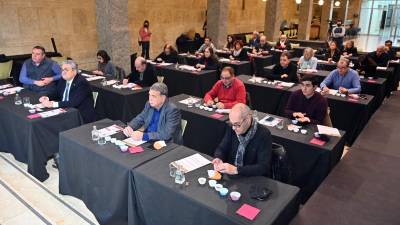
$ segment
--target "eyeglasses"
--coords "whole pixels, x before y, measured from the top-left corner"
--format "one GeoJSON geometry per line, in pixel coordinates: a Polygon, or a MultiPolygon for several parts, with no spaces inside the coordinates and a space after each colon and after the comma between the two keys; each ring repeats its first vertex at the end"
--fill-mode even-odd
{"type": "Polygon", "coordinates": [[[73,70],[74,69],[70,69],[64,68],[66,69],[62,69],[62,72],[66,72],[65,73],[73,70]]]}
{"type": "Polygon", "coordinates": [[[230,121],[230,123],[232,127],[232,129],[237,129],[241,127],[247,119],[247,117],[245,118],[240,122],[238,123],[231,123],[230,121]]]}
{"type": "Polygon", "coordinates": [[[226,77],[221,76],[220,79],[223,80],[229,80],[233,77],[230,77],[232,76],[226,77]]]}

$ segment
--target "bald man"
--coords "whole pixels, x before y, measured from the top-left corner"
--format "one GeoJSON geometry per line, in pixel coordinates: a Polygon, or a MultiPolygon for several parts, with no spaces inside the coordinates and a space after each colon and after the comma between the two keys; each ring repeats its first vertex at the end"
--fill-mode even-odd
{"type": "Polygon", "coordinates": [[[229,119],[232,129],[227,129],[224,137],[214,154],[215,158],[212,162],[215,170],[224,173],[231,175],[254,176],[270,176],[270,165],[272,154],[272,140],[270,131],[266,127],[259,124],[252,118],[251,111],[247,105],[238,102],[231,110],[229,115],[229,119]]]}
{"type": "Polygon", "coordinates": [[[142,87],[149,87],[157,81],[154,70],[153,70],[152,66],[148,65],[144,57],[137,57],[135,61],[135,71],[132,72],[127,78],[123,80],[123,84],[132,83],[134,83],[142,87]]]}

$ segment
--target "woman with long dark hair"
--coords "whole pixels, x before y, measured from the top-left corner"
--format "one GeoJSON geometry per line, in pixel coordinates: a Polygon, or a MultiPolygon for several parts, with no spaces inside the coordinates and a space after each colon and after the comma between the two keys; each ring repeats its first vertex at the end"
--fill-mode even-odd
{"type": "Polygon", "coordinates": [[[111,59],[107,52],[104,50],[99,50],[97,53],[97,57],[98,65],[97,70],[91,72],[96,75],[105,76],[109,78],[115,78],[116,76],[116,70],[115,66],[111,61],[111,59]]]}
{"type": "Polygon", "coordinates": [[[152,33],[150,32],[149,27],[149,21],[147,20],[145,20],[142,27],[140,28],[139,33],[140,38],[140,42],[142,49],[142,51],[141,56],[147,59],[149,59],[150,41],[152,33]]]}

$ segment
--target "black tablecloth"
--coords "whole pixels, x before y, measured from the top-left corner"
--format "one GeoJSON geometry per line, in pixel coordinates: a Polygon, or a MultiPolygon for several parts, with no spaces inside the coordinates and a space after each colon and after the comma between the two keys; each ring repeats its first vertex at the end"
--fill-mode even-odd
{"type": "Polygon", "coordinates": [[[216,112],[209,112],[195,107],[189,108],[184,104],[178,102],[189,97],[188,95],[182,94],[177,96],[170,98],[170,101],[174,102],[179,109],[181,110],[182,118],[188,121],[185,132],[183,137],[184,141],[184,145],[203,153],[213,156],[214,152],[216,148],[219,144],[225,132],[226,126],[224,122],[228,120],[228,116],[226,115],[218,119],[210,117],[216,112]],[[212,129],[212,132],[209,130],[212,129]]]}
{"type": "MultiPolygon", "coordinates": [[[[260,56],[252,57],[253,62],[255,67],[255,69],[254,73],[259,76],[264,74],[264,67],[268,66],[273,64],[273,57],[272,55],[269,55],[265,56],[260,56]]],[[[241,73],[242,74],[250,75],[251,74],[241,73]]]]}
{"type": "Polygon", "coordinates": [[[164,83],[168,86],[169,96],[173,96],[184,93],[187,94],[200,97],[204,97],[205,93],[209,91],[216,82],[217,80],[217,70],[203,70],[198,72],[196,71],[193,72],[185,70],[180,70],[175,68],[175,65],[171,65],[169,66],[161,67],[157,67],[157,75],[164,76],[164,83]]]}
{"type": "Polygon", "coordinates": [[[174,183],[174,179],[169,176],[169,168],[168,164],[173,161],[195,154],[196,152],[185,147],[179,147],[133,170],[133,178],[135,182],[135,186],[131,186],[134,191],[139,202],[147,225],[192,225],[206,225],[259,224],[288,224],[298,210],[299,204],[297,200],[298,188],[263,177],[235,178],[229,178],[225,175],[221,183],[231,191],[236,190],[242,193],[242,197],[238,202],[234,202],[226,198],[221,198],[214,190],[207,186],[200,186],[196,179],[201,176],[206,177],[207,174],[206,169],[212,168],[211,164],[194,171],[185,174],[189,186],[180,186],[174,183]],[[254,200],[249,197],[249,191],[250,185],[261,185],[265,186],[273,192],[270,198],[266,201],[258,201],[254,200]],[[254,221],[250,221],[236,214],[236,211],[245,203],[261,209],[259,214],[254,221]]]}
{"type": "MultiPolygon", "coordinates": [[[[60,138],[60,143],[59,190],[61,194],[74,196],[82,200],[93,213],[96,217],[100,224],[128,224],[128,212],[130,213],[129,222],[133,224],[141,224],[138,219],[136,212],[136,201],[132,204],[128,205],[128,199],[132,200],[131,193],[128,189],[130,180],[129,175],[130,170],[176,147],[176,144],[171,144],[160,151],[151,150],[149,143],[144,144],[144,152],[137,154],[123,153],[113,144],[109,142],[105,145],[101,146],[91,140],[91,134],[92,126],[95,125],[100,129],[115,124],[121,125],[121,122],[105,119],[91,124],[87,124],[83,126],[61,133],[60,138]]],[[[124,134],[115,134],[122,140],[124,134]]]]}
{"type": "Polygon", "coordinates": [[[201,57],[197,58],[196,56],[192,55],[188,55],[185,53],[183,53],[178,55],[178,60],[179,64],[184,64],[194,66],[198,63],[198,61],[200,58],[201,57]]]}
{"type": "Polygon", "coordinates": [[[251,76],[241,75],[236,78],[241,80],[245,84],[246,90],[250,94],[251,104],[252,109],[263,112],[274,114],[280,114],[282,111],[289,97],[290,93],[287,87],[280,88],[275,86],[271,84],[261,83],[254,83],[248,80],[253,77],[251,76]]]}
{"type": "Polygon", "coordinates": [[[98,92],[98,95],[95,108],[96,112],[98,115],[99,119],[108,118],[114,120],[120,120],[126,123],[131,120],[143,110],[145,104],[148,100],[148,95],[149,87],[138,90],[124,89],[117,89],[110,86],[102,86],[100,80],[90,82],[93,91],[98,92]]]}
{"type": "MultiPolygon", "coordinates": [[[[42,182],[47,179],[49,175],[45,167],[48,160],[53,154],[58,152],[58,136],[59,132],[76,127],[82,124],[82,120],[78,110],[73,108],[67,109],[67,112],[52,117],[44,118],[28,119],[27,116],[30,115],[27,108],[22,105],[14,105],[14,99],[15,95],[5,96],[0,102],[0,125],[1,129],[0,142],[0,150],[11,153],[17,160],[28,164],[28,172],[42,182]]],[[[30,97],[31,104],[37,104],[40,95],[26,90],[23,90],[20,94],[21,97],[30,97]]]]}
{"type": "Polygon", "coordinates": [[[227,66],[229,66],[233,68],[235,72],[236,75],[241,74],[252,74],[252,69],[251,65],[249,61],[231,61],[229,62],[221,62],[221,69],[227,66]]]}
{"type": "MultiPolygon", "coordinates": [[[[346,131],[346,140],[347,144],[351,145],[355,140],[368,121],[370,117],[373,110],[372,105],[374,97],[370,95],[365,95],[366,99],[359,99],[355,101],[351,101],[351,99],[346,97],[346,98],[330,95],[326,95],[330,109],[330,117],[332,121],[333,126],[339,129],[346,131]]],[[[289,89],[290,93],[300,89],[299,84],[289,89]]]]}
{"type": "MultiPolygon", "coordinates": [[[[389,67],[384,70],[376,70],[376,74],[373,76],[376,77],[386,78],[387,80],[386,96],[389,97],[392,91],[397,90],[396,86],[398,86],[398,74],[395,74],[395,68],[393,67],[389,67]]],[[[370,74],[368,74],[364,76],[368,76],[370,74]]]]}
{"type": "MultiPolygon", "coordinates": [[[[306,202],[307,200],[313,193],[333,168],[339,161],[343,152],[345,141],[345,131],[340,131],[342,137],[330,137],[330,140],[322,146],[316,145],[309,142],[313,139],[313,134],[318,131],[316,125],[306,125],[302,128],[307,130],[307,134],[295,133],[287,129],[287,125],[292,122],[288,119],[284,118],[284,129],[279,129],[275,127],[267,127],[271,133],[273,142],[280,144],[286,149],[292,169],[292,179],[291,184],[298,186],[301,190],[299,196],[302,203],[306,202]]],[[[266,116],[267,114],[259,112],[258,116],[260,120],[266,116]]],[[[283,118],[273,115],[269,115],[278,118],[283,118]]]]}

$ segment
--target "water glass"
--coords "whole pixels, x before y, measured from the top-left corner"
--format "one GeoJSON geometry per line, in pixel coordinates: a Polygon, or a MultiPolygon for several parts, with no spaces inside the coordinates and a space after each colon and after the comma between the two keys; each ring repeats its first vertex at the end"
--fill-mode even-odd
{"type": "Polygon", "coordinates": [[[22,103],[22,98],[18,95],[20,94],[16,94],[15,99],[14,97],[15,105],[21,105],[22,103]]]}
{"type": "Polygon", "coordinates": [[[101,145],[107,144],[106,143],[106,141],[104,136],[102,135],[100,135],[98,140],[98,144],[101,145]]]}
{"type": "Polygon", "coordinates": [[[276,126],[278,129],[283,129],[284,127],[284,121],[282,118],[281,122],[280,120],[276,126]]]}
{"type": "Polygon", "coordinates": [[[188,108],[192,108],[193,107],[194,99],[191,97],[189,97],[188,102],[188,108]]]}
{"type": "Polygon", "coordinates": [[[30,104],[30,97],[23,97],[23,103],[24,107],[28,107],[30,104]]]}
{"type": "Polygon", "coordinates": [[[178,167],[175,173],[175,183],[179,184],[183,184],[185,181],[185,176],[183,171],[181,167],[178,167]]]}
{"type": "Polygon", "coordinates": [[[175,177],[175,174],[177,169],[171,162],[169,165],[170,176],[173,177],[175,177]]]}

